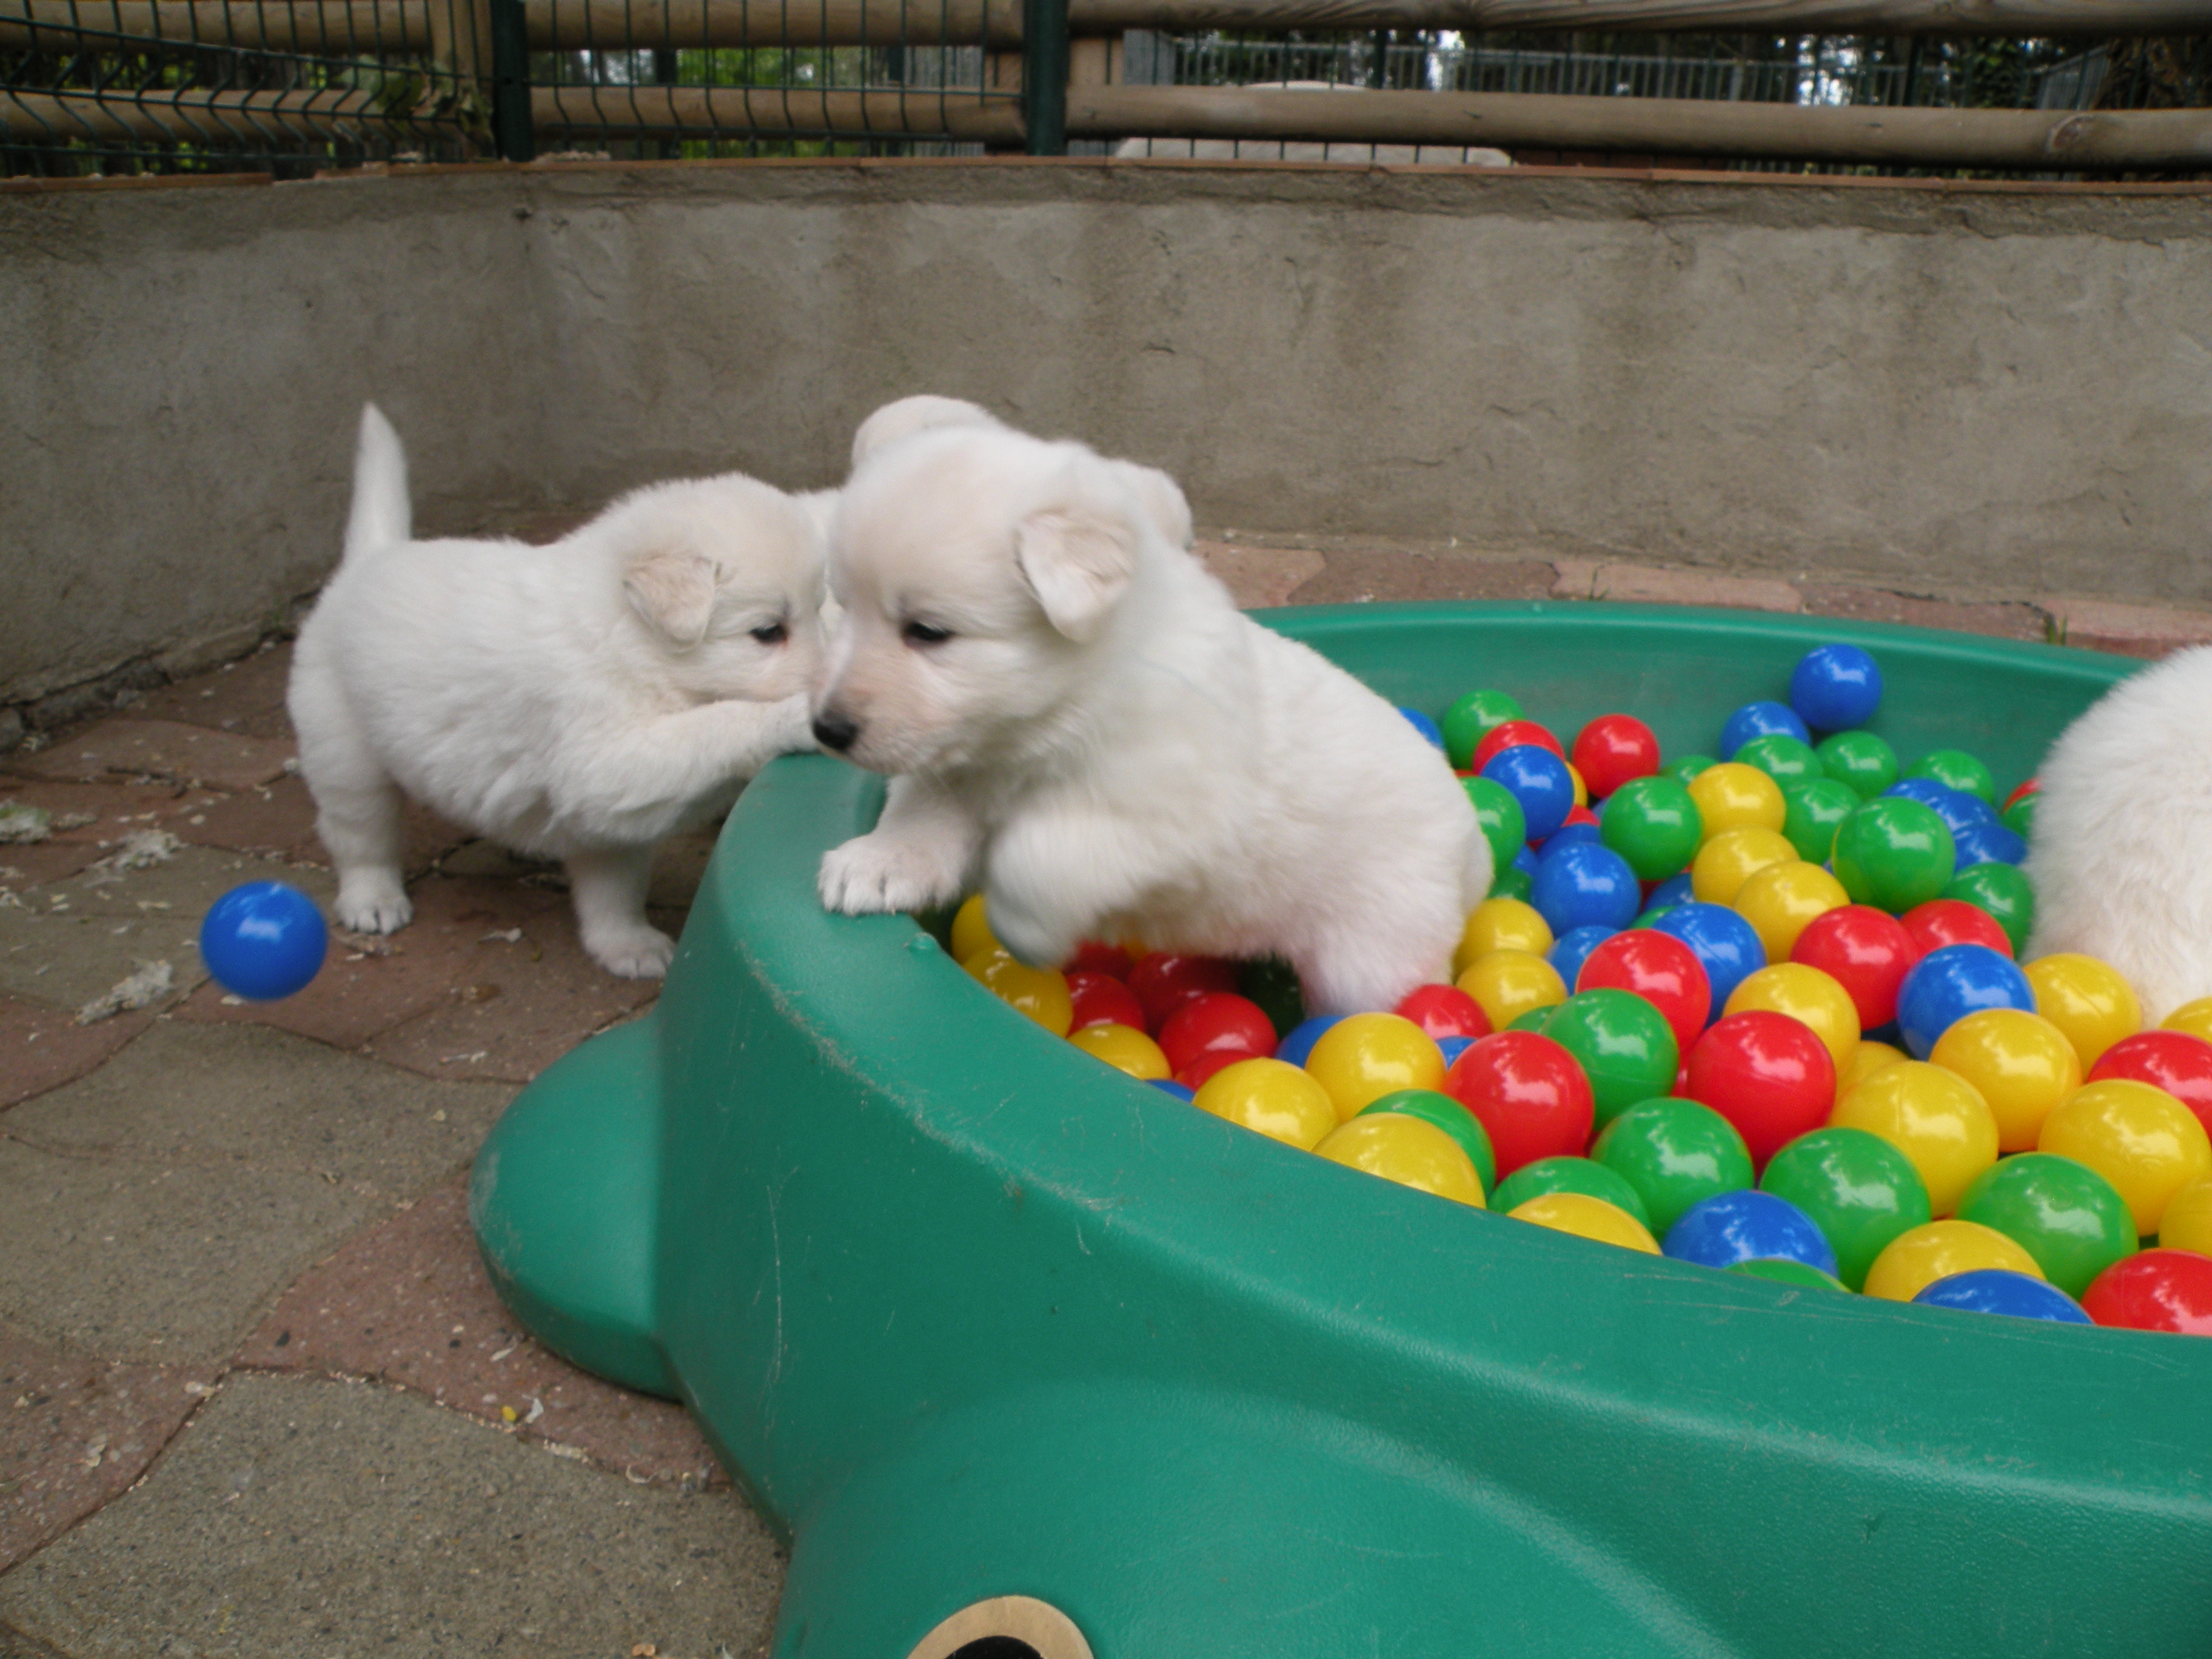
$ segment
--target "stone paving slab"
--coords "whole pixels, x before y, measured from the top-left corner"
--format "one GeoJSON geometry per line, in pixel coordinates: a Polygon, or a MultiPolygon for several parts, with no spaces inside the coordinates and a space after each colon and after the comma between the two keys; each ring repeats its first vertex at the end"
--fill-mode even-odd
{"type": "Polygon", "coordinates": [[[0,1111],[89,1073],[147,1027],[153,1017],[150,1012],[121,1014],[89,1026],[76,1024],[74,1011],[0,994],[0,1111]]]}
{"type": "Polygon", "coordinates": [[[53,746],[27,755],[19,751],[9,763],[10,769],[27,777],[93,783],[106,778],[157,778],[234,791],[270,783],[285,775],[296,750],[289,739],[260,738],[163,720],[107,719],[53,746]]]}
{"type": "Polygon", "coordinates": [[[1290,599],[1296,604],[1369,603],[1382,598],[1428,601],[1532,599],[1548,597],[1556,577],[1549,562],[1440,552],[1401,554],[1354,549],[1329,552],[1324,570],[1294,590],[1290,599]]]}
{"type": "Polygon", "coordinates": [[[545,1451],[412,1396],[370,1384],[234,1375],[176,1437],[147,1480],[0,1579],[0,1621],[76,1659],[269,1659],[273,1654],[328,1659],[397,1653],[434,1659],[622,1659],[649,1644],[659,1659],[747,1659],[764,1652],[783,1568],[770,1534],[732,1493],[648,1486],[545,1451]]]}
{"type": "Polygon", "coordinates": [[[1797,586],[1808,614],[1933,628],[2033,641],[2048,640],[2051,622],[2045,612],[2030,604],[1958,602],[1833,584],[1801,583],[1797,586]]]}
{"type": "Polygon", "coordinates": [[[293,733],[284,707],[293,653],[290,641],[271,641],[260,649],[210,672],[144,694],[131,712],[138,717],[176,721],[261,738],[289,742],[293,733]]]}

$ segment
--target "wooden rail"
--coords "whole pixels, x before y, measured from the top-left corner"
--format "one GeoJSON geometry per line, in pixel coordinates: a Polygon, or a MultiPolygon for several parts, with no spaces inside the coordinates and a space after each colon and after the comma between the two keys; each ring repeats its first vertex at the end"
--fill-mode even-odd
{"type": "Polygon", "coordinates": [[[975,88],[870,92],[811,92],[797,88],[533,87],[530,98],[533,125],[539,133],[574,132],[592,137],[672,137],[716,129],[725,132],[881,134],[887,137],[917,137],[1018,147],[1024,138],[1018,103],[1010,96],[984,99],[975,88]]]}
{"type": "Polygon", "coordinates": [[[42,141],[204,142],[277,130],[289,133],[306,131],[326,137],[373,125],[403,125],[406,118],[392,116],[376,104],[373,94],[358,91],[186,92],[129,94],[0,92],[0,130],[14,138],[42,141]]]}

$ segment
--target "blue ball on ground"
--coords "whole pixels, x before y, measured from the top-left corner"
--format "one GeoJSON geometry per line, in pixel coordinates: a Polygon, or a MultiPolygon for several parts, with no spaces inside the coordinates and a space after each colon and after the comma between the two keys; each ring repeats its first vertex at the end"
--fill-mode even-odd
{"type": "Polygon", "coordinates": [[[1558,939],[1580,929],[1599,927],[1609,933],[1627,927],[1641,908],[1640,885],[1629,865],[1620,854],[1599,843],[1577,842],[1542,855],[1533,879],[1529,902],[1540,913],[1558,939]]]}
{"type": "Polygon", "coordinates": [[[1908,971],[1899,990],[1895,1022],[1911,1054],[1924,1060],[1943,1033],[1960,1019],[1984,1009],[2008,1007],[2035,1012],[2034,994],[2024,973],[2010,957],[1984,945],[1964,944],[1942,947],[1927,954],[1908,971]]]}
{"type": "Polygon", "coordinates": [[[1770,700],[1743,704],[1730,714],[1723,729],[1719,751],[1725,757],[1733,757],[1740,749],[1759,737],[1772,734],[1786,735],[1804,743],[1809,740],[1810,733],[1805,723],[1790,706],[1770,700]]]}
{"type": "Polygon", "coordinates": [[[1662,1246],[1665,1255],[1723,1269],[1749,1260],[1789,1260],[1801,1261],[1833,1277],[1838,1272],[1837,1256],[1823,1233],[1806,1212],[1786,1200],[1755,1188],[1717,1194],[1693,1205],[1668,1230],[1662,1246]]]}
{"type": "Polygon", "coordinates": [[[1507,789],[1522,806],[1528,841],[1540,842],[1555,834],[1575,805],[1573,781],[1565,761],[1550,750],[1526,743],[1500,750],[1484,766],[1481,775],[1507,789]]]}
{"type": "Polygon", "coordinates": [[[1790,706],[1810,728],[1827,732],[1863,726],[1879,709],[1883,690],[1882,676],[1872,656],[1858,647],[1833,641],[1808,651],[1792,672],[1789,696],[1790,706]]]}
{"type": "Polygon", "coordinates": [[[2082,1324],[2093,1322],[2077,1302],[2054,1285],[2025,1273],[2002,1269],[1980,1269],[1949,1275],[1929,1283],[1911,1299],[1915,1304],[2020,1317],[2082,1324]]]}
{"type": "Polygon", "coordinates": [[[1653,929],[1675,937],[1689,946],[1705,969],[1711,989],[1710,1019],[1717,1020],[1728,998],[1747,975],[1768,965],[1763,942],[1749,921],[1731,908],[1692,900],[1679,903],[1651,922],[1653,929]]]}
{"type": "Polygon", "coordinates": [[[199,932],[199,950],[210,975],[228,992],[253,1001],[276,1000],[293,995],[310,983],[320,970],[327,948],[327,929],[316,903],[299,889],[275,880],[243,884],[223,894],[208,911],[199,932]]]}

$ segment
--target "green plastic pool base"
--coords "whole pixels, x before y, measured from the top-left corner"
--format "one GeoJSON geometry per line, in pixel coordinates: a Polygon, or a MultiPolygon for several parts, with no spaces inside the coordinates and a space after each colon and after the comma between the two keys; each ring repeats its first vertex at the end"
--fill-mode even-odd
{"type": "MultiPolygon", "coordinates": [[[[1425,1197],[1273,1144],[1121,1078],[995,1003],[908,919],[828,917],[812,897],[819,854],[873,820],[882,782],[813,757],[778,762],[743,798],[708,871],[656,1012],[580,1048],[524,1091],[478,1159],[471,1217],[501,1295],[547,1345],[608,1377],[685,1400],[735,1478],[793,1545],[775,1653],[832,1659],[902,1659],[949,1613],[993,1596],[1034,1596],[1067,1613],[1101,1659],[1389,1655],[2201,1655],[2212,1650],[2212,1343],[1902,1307],[1636,1255],[1425,1197]]],[[[1674,753],[1706,745],[1735,704],[1775,693],[1810,643],[1846,638],[1877,654],[1890,689],[1877,728],[1903,751],[1972,748],[2008,782],[2027,775],[2051,736],[2131,665],[2081,652],[1803,619],[1608,606],[1456,605],[1267,613],[1400,702],[1434,712],[1473,685],[1502,685],[1565,733],[1609,708],[1639,713],[1674,753]]]]}

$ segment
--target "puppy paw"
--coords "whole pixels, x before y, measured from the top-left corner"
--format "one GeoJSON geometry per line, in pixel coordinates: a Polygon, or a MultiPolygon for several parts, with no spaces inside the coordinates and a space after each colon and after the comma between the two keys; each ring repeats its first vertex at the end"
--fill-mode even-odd
{"type": "Polygon", "coordinates": [[[676,949],[676,941],[659,929],[641,924],[634,928],[586,935],[583,941],[586,954],[603,969],[617,976],[634,979],[653,979],[664,977],[676,949]]]}
{"type": "Polygon", "coordinates": [[[870,834],[848,842],[823,855],[817,885],[825,909],[848,915],[909,912],[949,902],[958,896],[958,872],[948,873],[929,848],[870,834]]]}
{"type": "Polygon", "coordinates": [[[383,934],[398,931],[412,920],[412,905],[398,875],[379,873],[374,876],[350,877],[342,882],[332,910],[341,928],[358,933],[383,934]]]}

